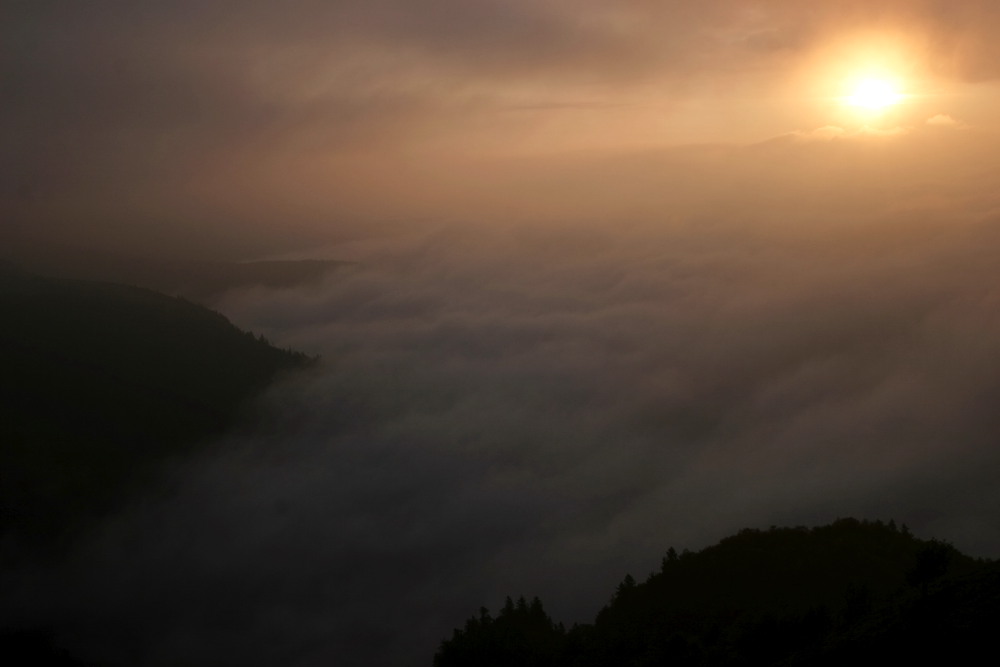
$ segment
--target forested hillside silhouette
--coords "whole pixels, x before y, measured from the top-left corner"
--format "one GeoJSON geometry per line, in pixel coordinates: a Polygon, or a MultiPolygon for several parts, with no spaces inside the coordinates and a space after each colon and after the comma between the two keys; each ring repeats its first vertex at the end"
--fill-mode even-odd
{"type": "Polygon", "coordinates": [[[825,527],[743,531],[697,553],[668,550],[658,570],[641,583],[627,575],[593,623],[565,628],[548,617],[539,600],[507,602],[495,618],[484,608],[442,644],[434,659],[434,667],[495,667],[544,665],[583,667],[644,667],[656,665],[828,665],[896,663],[900,660],[954,662],[990,654],[1000,614],[1000,569],[996,562],[971,559],[944,542],[919,539],[894,524],[843,519],[825,527]]]}
{"type": "Polygon", "coordinates": [[[280,372],[307,365],[311,360],[301,353],[277,349],[262,338],[239,330],[221,315],[196,304],[143,289],[115,284],[39,277],[7,267],[0,267],[0,416],[3,432],[0,448],[0,535],[48,548],[65,538],[67,533],[115,506],[124,496],[142,487],[163,458],[181,453],[232,424],[245,401],[259,391],[280,372]]]}

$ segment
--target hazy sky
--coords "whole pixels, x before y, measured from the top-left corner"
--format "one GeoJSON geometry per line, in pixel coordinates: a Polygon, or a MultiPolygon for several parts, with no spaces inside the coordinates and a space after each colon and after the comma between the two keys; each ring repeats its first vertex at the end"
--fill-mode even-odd
{"type": "MultiPolygon", "coordinates": [[[[920,129],[928,122],[993,135],[1000,69],[996,34],[1000,9],[987,0],[909,0],[828,2],[707,0],[695,3],[645,0],[377,0],[361,3],[338,0],[121,2],[43,1],[5,4],[0,13],[2,107],[0,111],[0,199],[7,210],[4,233],[155,251],[254,252],[380,223],[444,217],[478,219],[515,213],[526,220],[579,214],[578,187],[519,190],[526,165],[565,177],[572,165],[613,154],[695,145],[745,145],[789,135],[820,138],[920,129]],[[874,114],[842,104],[859,79],[888,76],[906,96],[904,103],[874,114]]],[[[607,189],[626,208],[616,189],[632,175],[602,174],[581,186],[592,197],[607,189]]]]}
{"type": "Polygon", "coordinates": [[[428,665],[435,645],[482,605],[497,607],[506,595],[539,595],[561,621],[590,620],[627,571],[642,579],[669,546],[698,549],[742,527],[825,522],[841,516],[893,519],[979,555],[1000,557],[1000,416],[1000,125],[1000,4],[983,0],[792,1],[483,0],[35,2],[0,7],[0,241],[16,259],[32,244],[190,257],[323,257],[357,262],[317,286],[227,293],[212,304],[239,324],[325,359],[317,371],[274,387],[259,405],[261,432],[242,432],[173,471],[174,496],[122,510],[61,566],[8,574],[9,615],[57,625],[68,643],[129,665],[428,665]]]}

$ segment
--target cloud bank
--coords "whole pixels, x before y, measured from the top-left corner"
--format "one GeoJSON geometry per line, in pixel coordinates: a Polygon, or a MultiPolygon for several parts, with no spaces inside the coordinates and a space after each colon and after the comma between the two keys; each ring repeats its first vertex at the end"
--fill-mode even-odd
{"type": "Polygon", "coordinates": [[[322,368],[272,389],[258,408],[257,425],[174,470],[171,494],[132,507],[110,521],[61,566],[8,573],[8,617],[57,625],[64,641],[82,653],[134,665],[427,664],[438,641],[482,604],[496,606],[505,595],[538,594],[562,620],[588,620],[626,571],[642,577],[669,546],[697,549],[741,527],[824,522],[839,516],[893,517],[921,535],[943,537],[979,555],[1000,553],[995,479],[1000,365],[997,218],[961,222],[868,216],[866,225],[805,231],[716,221],[658,226],[627,224],[569,230],[518,226],[480,230],[454,226],[337,246],[328,251],[360,264],[319,286],[296,291],[256,290],[231,294],[218,304],[230,316],[282,343],[325,355],[322,368]]]}

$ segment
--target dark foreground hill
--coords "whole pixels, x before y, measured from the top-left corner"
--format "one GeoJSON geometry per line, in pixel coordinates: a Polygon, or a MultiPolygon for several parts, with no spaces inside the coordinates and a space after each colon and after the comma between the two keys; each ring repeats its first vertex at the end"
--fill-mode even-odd
{"type": "Polygon", "coordinates": [[[435,667],[565,666],[582,667],[644,667],[656,665],[770,665],[795,666],[918,663],[961,664],[991,653],[1000,615],[1000,570],[996,563],[973,560],[943,542],[920,540],[890,524],[843,519],[825,527],[746,530],[698,553],[668,551],[659,571],[640,584],[628,575],[593,623],[566,630],[546,615],[540,601],[510,600],[494,619],[485,608],[442,644],[434,660],[435,667]]]}
{"type": "Polygon", "coordinates": [[[47,546],[74,528],[114,507],[122,498],[142,487],[162,459],[185,452],[201,440],[219,433],[232,424],[243,404],[281,372],[309,363],[304,355],[273,347],[263,339],[239,330],[221,315],[190,302],[143,289],[107,283],[43,278],[0,266],[0,497],[0,535],[47,546]]]}

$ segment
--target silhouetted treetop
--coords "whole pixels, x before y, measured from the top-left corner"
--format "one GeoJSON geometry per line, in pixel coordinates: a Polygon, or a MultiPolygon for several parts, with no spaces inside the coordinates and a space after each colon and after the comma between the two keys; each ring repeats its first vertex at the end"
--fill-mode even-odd
{"type": "MultiPolygon", "coordinates": [[[[992,640],[993,629],[1000,618],[1000,572],[994,563],[976,562],[944,542],[921,540],[889,523],[843,519],[826,526],[745,530],[701,551],[680,556],[672,547],[661,561],[661,569],[642,584],[627,575],[593,623],[562,632],[557,624],[545,635],[543,662],[536,653],[491,652],[478,640],[489,637],[495,649],[495,635],[460,631],[442,644],[436,660],[437,667],[534,664],[582,667],[676,665],[827,665],[884,663],[903,657],[970,655],[992,640]],[[488,653],[494,655],[493,662],[476,662],[488,653]]],[[[521,636],[504,635],[503,646],[534,646],[521,636]]]]}

